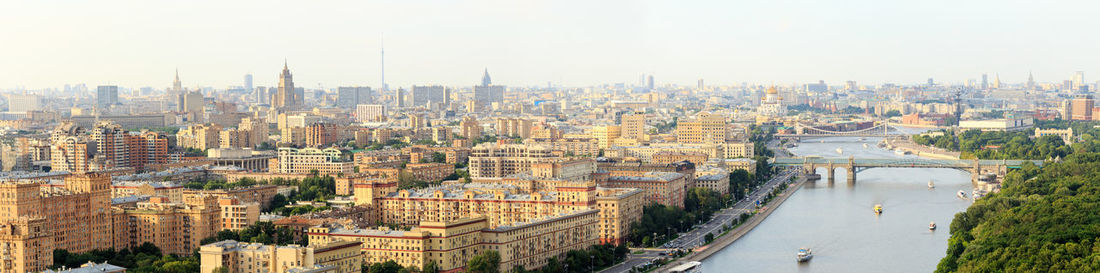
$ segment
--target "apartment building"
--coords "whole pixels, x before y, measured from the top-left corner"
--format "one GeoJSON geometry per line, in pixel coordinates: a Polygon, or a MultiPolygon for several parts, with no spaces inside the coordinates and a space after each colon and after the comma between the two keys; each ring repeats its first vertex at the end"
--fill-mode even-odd
{"type": "Polygon", "coordinates": [[[684,207],[684,201],[686,186],[687,176],[681,173],[669,172],[650,172],[637,175],[611,175],[604,178],[597,178],[598,186],[612,188],[634,188],[645,190],[646,203],[659,203],[667,206],[684,207]]]}
{"type": "Polygon", "coordinates": [[[234,231],[242,230],[246,228],[259,220],[260,210],[260,204],[256,202],[243,202],[239,199],[235,198],[218,198],[218,205],[220,209],[221,229],[233,230],[234,231]]]}
{"type": "Polygon", "coordinates": [[[240,242],[229,240],[225,240],[202,246],[199,251],[201,261],[200,272],[205,273],[216,273],[218,268],[223,268],[232,273],[294,272],[299,273],[351,273],[360,271],[361,255],[358,247],[360,243],[335,241],[327,244],[310,244],[315,246],[308,247],[296,245],[279,246],[240,242]]]}
{"type": "MultiPolygon", "coordinates": [[[[381,183],[364,183],[356,185],[356,202],[369,202],[378,208],[380,220],[389,223],[412,226],[424,221],[446,222],[466,217],[485,216],[491,227],[512,225],[563,213],[591,209],[600,209],[600,219],[608,219],[608,223],[600,226],[600,241],[605,242],[622,242],[628,234],[629,224],[640,219],[645,200],[642,190],[597,188],[592,182],[567,182],[554,180],[554,189],[545,191],[525,191],[518,187],[502,183],[497,184],[471,183],[446,185],[420,189],[397,190],[395,185],[388,187],[381,183]]],[[[537,188],[551,188],[540,184],[537,188]]]]}
{"type": "Polygon", "coordinates": [[[138,195],[159,196],[167,197],[172,202],[182,202],[182,196],[184,188],[181,184],[173,182],[143,181],[116,181],[111,184],[112,193],[110,197],[115,198],[138,195]]]}
{"type": "Polygon", "coordinates": [[[384,229],[352,229],[335,226],[320,226],[309,229],[309,242],[324,244],[342,240],[360,242],[365,263],[378,263],[392,260],[405,267],[422,268],[431,262],[439,266],[442,272],[452,272],[465,270],[466,262],[482,252],[490,250],[496,251],[501,255],[500,272],[508,272],[515,266],[532,269],[544,266],[550,257],[562,259],[567,251],[584,249],[598,243],[598,210],[591,209],[559,214],[535,221],[493,227],[485,217],[465,217],[443,222],[429,221],[418,222],[418,226],[408,231],[400,231],[384,229]]]}
{"type": "Polygon", "coordinates": [[[600,150],[598,139],[594,138],[529,138],[524,141],[524,145],[543,146],[549,147],[552,150],[562,151],[564,155],[569,156],[594,157],[598,155],[600,150]]]}
{"type": "Polygon", "coordinates": [[[556,157],[552,154],[552,150],[544,146],[517,144],[500,144],[484,143],[474,147],[469,158],[469,171],[472,178],[498,178],[519,173],[529,173],[531,165],[538,162],[545,162],[556,157]]]}
{"type": "Polygon", "coordinates": [[[279,148],[277,158],[272,160],[272,165],[269,169],[276,173],[291,173],[308,174],[315,170],[321,174],[331,174],[335,175],[340,173],[349,174],[354,172],[354,163],[349,161],[344,161],[340,150],[335,148],[328,148],[324,149],[310,148],[299,149],[291,148],[279,148]]]}
{"type": "Polygon", "coordinates": [[[147,202],[138,202],[136,208],[125,209],[115,208],[111,233],[115,250],[136,247],[144,243],[153,243],[165,253],[184,255],[191,255],[200,245],[202,239],[215,235],[222,227],[217,197],[206,195],[184,197],[184,202],[172,202],[165,197],[151,197],[147,202]]]}
{"type": "Polygon", "coordinates": [[[724,143],[727,135],[726,120],[724,116],[706,112],[697,114],[694,118],[680,120],[677,124],[676,132],[677,138],[677,142],[685,144],[717,144],[724,143]]]}

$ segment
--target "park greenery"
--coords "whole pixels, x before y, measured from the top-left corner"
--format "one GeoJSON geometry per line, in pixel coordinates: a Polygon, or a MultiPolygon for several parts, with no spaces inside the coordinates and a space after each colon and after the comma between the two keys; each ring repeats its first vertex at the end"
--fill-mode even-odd
{"type": "MultiPolygon", "coordinates": [[[[616,246],[608,244],[601,244],[591,246],[583,250],[573,250],[566,252],[565,258],[559,261],[557,258],[550,258],[545,266],[537,270],[529,270],[518,266],[512,267],[512,272],[521,273],[569,273],[598,272],[602,269],[613,265],[625,260],[629,250],[625,245],[616,246]]],[[[496,271],[467,271],[470,272],[498,272],[496,271]]]]}
{"type": "Polygon", "coordinates": [[[1065,144],[1061,138],[1054,136],[1046,136],[1039,138],[1034,138],[1034,129],[1016,132],[983,132],[976,130],[959,131],[947,130],[942,136],[916,135],[912,138],[915,143],[960,152],[962,158],[993,159],[1032,159],[1039,160],[1056,159],[1073,153],[1094,152],[1100,152],[1100,128],[1095,127],[1097,122],[1053,120],[1054,121],[1036,121],[1036,128],[1053,129],[1062,129],[1073,128],[1074,138],[1073,144],[1065,144]]]}
{"type": "Polygon", "coordinates": [[[961,152],[961,158],[968,159],[1046,159],[1063,157],[1072,152],[1072,147],[1064,144],[1062,139],[1056,136],[1046,136],[1035,139],[1031,138],[1033,130],[1014,132],[999,132],[993,131],[985,132],[978,130],[966,130],[961,132],[955,131],[947,131],[942,135],[936,136],[914,135],[912,138],[915,143],[928,146],[932,146],[943,149],[961,152]]]}
{"type": "Polygon", "coordinates": [[[642,220],[632,225],[630,239],[632,244],[636,246],[656,246],[671,239],[672,235],[689,229],[695,224],[704,222],[710,219],[713,214],[726,206],[729,201],[729,195],[722,195],[707,188],[690,188],[685,195],[684,208],[670,206],[654,203],[643,208],[642,220]]]}
{"type": "Polygon", "coordinates": [[[236,231],[226,229],[218,232],[215,236],[203,239],[200,244],[207,244],[227,240],[274,245],[285,245],[292,244],[307,245],[307,240],[304,236],[300,241],[295,241],[292,231],[286,227],[276,227],[272,222],[258,222],[246,228],[236,231]]]}
{"type": "Polygon", "coordinates": [[[255,185],[266,184],[284,186],[295,186],[297,189],[284,196],[283,194],[276,194],[268,207],[262,208],[262,212],[270,212],[286,216],[303,214],[330,209],[326,206],[320,207],[314,207],[310,205],[300,206],[288,206],[300,201],[325,201],[336,197],[335,190],[335,178],[327,175],[323,176],[314,175],[303,179],[292,179],[276,178],[269,180],[259,181],[249,178],[241,178],[234,182],[228,182],[224,180],[196,180],[184,184],[185,188],[210,190],[221,189],[233,189],[249,187],[255,185]]]}
{"type": "Polygon", "coordinates": [[[63,249],[54,249],[53,254],[53,264],[50,268],[56,270],[63,266],[67,268],[77,268],[88,262],[106,263],[127,268],[127,272],[144,273],[182,273],[199,272],[200,266],[198,254],[184,257],[173,255],[162,254],[161,250],[151,243],[146,242],[137,247],[117,251],[113,249],[95,250],[84,253],[71,253],[63,249]]]}
{"type": "Polygon", "coordinates": [[[1064,162],[1047,164],[1041,169],[1029,164],[1007,175],[1001,191],[979,199],[965,211],[956,215],[950,227],[951,234],[946,255],[937,266],[937,272],[1100,272],[1100,188],[1100,153],[1090,152],[1078,152],[1065,157],[1064,162]]]}

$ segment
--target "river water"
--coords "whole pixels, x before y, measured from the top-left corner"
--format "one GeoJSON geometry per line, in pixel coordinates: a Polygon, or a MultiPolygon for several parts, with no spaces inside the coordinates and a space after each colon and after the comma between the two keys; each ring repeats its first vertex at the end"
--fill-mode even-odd
{"type": "MultiPolygon", "coordinates": [[[[823,167],[816,170],[823,178],[815,183],[808,183],[789,198],[756,228],[726,248],[703,261],[702,272],[932,272],[945,253],[949,235],[948,228],[954,215],[966,209],[970,202],[956,197],[956,192],[963,189],[969,194],[971,188],[969,172],[951,169],[896,169],[874,168],[858,173],[855,186],[848,186],[845,169],[837,168],[834,186],[828,186],[826,171],[823,167]],[[800,264],[796,260],[796,252],[801,247],[811,247],[815,256],[810,262],[800,264]],[[882,204],[885,212],[876,216],[871,209],[876,204],[882,204]],[[938,224],[938,231],[928,231],[928,225],[932,220],[938,224]],[[936,187],[930,190],[927,185],[931,179],[936,187]]],[[[912,155],[900,156],[876,146],[880,138],[859,139],[853,137],[814,139],[806,140],[790,150],[794,155],[805,156],[879,158],[916,157],[912,155]],[[838,147],[844,151],[840,154],[835,151],[838,147]]]]}

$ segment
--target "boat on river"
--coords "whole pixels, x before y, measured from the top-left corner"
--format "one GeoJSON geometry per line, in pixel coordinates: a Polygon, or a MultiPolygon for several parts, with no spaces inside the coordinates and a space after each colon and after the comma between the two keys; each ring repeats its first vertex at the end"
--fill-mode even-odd
{"type": "Polygon", "coordinates": [[[883,206],[880,204],[876,204],[873,209],[873,211],[877,214],[881,214],[883,211],[883,206]]]}
{"type": "Polygon", "coordinates": [[[959,190],[957,193],[958,198],[967,199],[967,196],[964,190],[959,190]]]}
{"type": "Polygon", "coordinates": [[[807,262],[813,258],[813,256],[812,251],[808,248],[800,248],[797,254],[797,261],[800,263],[807,262]]]}
{"type": "Polygon", "coordinates": [[[931,189],[935,188],[934,183],[932,180],[929,180],[927,185],[929,189],[931,189]]]}
{"type": "Polygon", "coordinates": [[[865,148],[869,148],[869,144],[865,143],[864,143],[861,145],[865,148]]]}
{"type": "Polygon", "coordinates": [[[934,221],[929,224],[929,230],[933,230],[932,231],[936,230],[937,226],[935,222],[934,221]]]}
{"type": "Polygon", "coordinates": [[[834,150],[839,154],[843,154],[843,149],[839,147],[834,150]]]}
{"type": "Polygon", "coordinates": [[[679,265],[672,268],[667,272],[678,273],[696,273],[701,272],[699,268],[702,262],[696,261],[690,261],[679,265]]]}

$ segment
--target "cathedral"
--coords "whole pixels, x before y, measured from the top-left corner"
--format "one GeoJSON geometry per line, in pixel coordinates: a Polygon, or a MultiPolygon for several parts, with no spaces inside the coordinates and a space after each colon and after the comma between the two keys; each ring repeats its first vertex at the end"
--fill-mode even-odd
{"type": "Polygon", "coordinates": [[[787,114],[786,106],[782,104],[783,98],[779,96],[777,89],[773,86],[768,89],[766,94],[761,103],[757,109],[757,124],[767,123],[772,121],[776,121],[787,114]]]}

